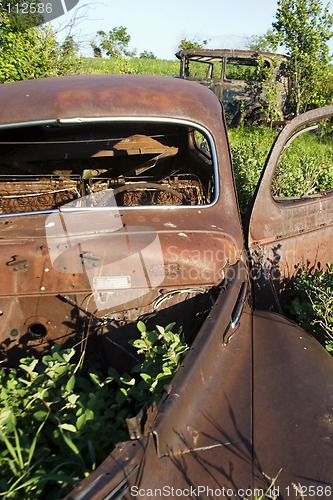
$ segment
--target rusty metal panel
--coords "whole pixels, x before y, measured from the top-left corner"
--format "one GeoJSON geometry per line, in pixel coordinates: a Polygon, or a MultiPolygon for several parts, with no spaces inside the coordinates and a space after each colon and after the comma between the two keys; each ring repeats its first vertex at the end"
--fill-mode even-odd
{"type": "Polygon", "coordinates": [[[263,473],[273,479],[281,471],[276,484],[280,489],[280,494],[286,498],[300,498],[295,486],[302,485],[304,493],[311,485],[313,489],[327,485],[332,486],[333,470],[332,451],[333,429],[333,367],[332,358],[316,340],[296,325],[278,314],[266,312],[254,312],[253,360],[254,364],[253,381],[254,455],[261,469],[260,474],[256,474],[255,485],[263,484],[263,473]]]}
{"type": "Polygon", "coordinates": [[[186,322],[192,332],[196,318],[198,326],[209,310],[224,279],[226,270],[241,258],[243,243],[225,130],[220,105],[212,93],[193,84],[166,78],[107,76],[61,78],[21,82],[1,86],[0,131],[1,157],[0,197],[2,212],[0,219],[3,286],[0,293],[2,351],[7,352],[37,346],[42,350],[52,341],[62,342],[81,334],[89,323],[91,331],[97,331],[105,321],[110,329],[130,329],[138,319],[157,314],[167,322],[167,310],[174,310],[175,318],[186,322]],[[210,157],[194,143],[194,130],[208,134],[212,152],[210,157]],[[184,318],[184,310],[192,312],[184,318]]]}
{"type": "Polygon", "coordinates": [[[12,125],[33,121],[41,121],[65,119],[86,118],[102,118],[110,116],[125,117],[142,117],[190,119],[197,122],[210,129],[215,129],[217,124],[221,123],[221,107],[214,95],[206,89],[191,82],[186,82],[173,78],[132,75],[84,75],[33,80],[10,83],[2,86],[0,96],[0,125],[12,125]]]}

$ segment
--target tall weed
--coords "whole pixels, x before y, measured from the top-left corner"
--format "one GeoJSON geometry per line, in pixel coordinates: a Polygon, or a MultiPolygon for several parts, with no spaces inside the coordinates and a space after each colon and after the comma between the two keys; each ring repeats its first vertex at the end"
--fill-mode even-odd
{"type": "Polygon", "coordinates": [[[241,213],[245,213],[252,198],[261,173],[265,164],[266,158],[279,130],[261,126],[259,127],[243,127],[230,129],[228,133],[235,179],[241,213]]]}
{"type": "Polygon", "coordinates": [[[316,268],[314,271],[303,268],[294,281],[289,293],[290,295],[290,301],[289,310],[292,317],[297,323],[312,334],[333,355],[333,263],[328,263],[325,269],[316,268]]]}
{"type": "Polygon", "coordinates": [[[129,59],[121,58],[106,59],[100,58],[83,58],[82,60],[83,72],[90,74],[141,74],[161,76],[179,76],[179,62],[177,61],[164,60],[156,59],[157,60],[134,58],[129,59]]]}
{"type": "Polygon", "coordinates": [[[169,383],[179,367],[188,348],[182,337],[182,331],[173,332],[174,322],[164,328],[157,325],[156,330],[147,331],[144,323],[138,322],[138,328],[142,337],[131,342],[136,349],[138,361],[129,373],[118,374],[112,367],[102,372],[94,366],[88,366],[83,372],[74,361],[76,354],[75,349],[64,349],[56,345],[39,361],[34,358],[21,359],[19,369],[0,368],[0,497],[20,499],[61,498],[73,487],[74,483],[89,475],[109,454],[116,443],[129,438],[126,419],[134,417],[144,405],[149,405],[160,398],[165,384],[169,383]]]}

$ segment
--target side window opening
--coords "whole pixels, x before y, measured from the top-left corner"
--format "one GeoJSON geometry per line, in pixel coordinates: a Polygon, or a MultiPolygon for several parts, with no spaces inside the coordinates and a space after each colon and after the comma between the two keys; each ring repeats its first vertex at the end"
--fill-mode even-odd
{"type": "Polygon", "coordinates": [[[217,57],[203,56],[198,56],[186,59],[185,68],[185,74],[186,78],[195,79],[202,79],[221,80],[223,75],[223,59],[217,57]]]}
{"type": "Polygon", "coordinates": [[[331,120],[325,122],[315,123],[311,126],[304,129],[300,129],[292,138],[281,156],[271,184],[271,192],[274,199],[279,202],[287,202],[322,196],[333,190],[333,157],[332,136],[333,124],[331,120]]]}

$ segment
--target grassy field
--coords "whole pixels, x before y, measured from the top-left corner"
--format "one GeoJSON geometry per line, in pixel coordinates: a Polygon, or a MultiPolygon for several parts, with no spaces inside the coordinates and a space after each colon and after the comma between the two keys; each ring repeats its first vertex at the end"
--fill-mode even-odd
{"type": "Polygon", "coordinates": [[[147,74],[162,76],[179,76],[179,62],[178,60],[142,59],[137,58],[127,59],[118,59],[88,58],[82,58],[82,62],[83,72],[97,74],[116,74],[120,73],[139,74],[147,74]]]}

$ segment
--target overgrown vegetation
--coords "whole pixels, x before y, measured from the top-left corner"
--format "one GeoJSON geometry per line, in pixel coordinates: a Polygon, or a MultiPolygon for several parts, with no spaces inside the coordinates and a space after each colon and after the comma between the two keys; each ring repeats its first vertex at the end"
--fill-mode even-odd
{"type": "Polygon", "coordinates": [[[134,57],[129,59],[123,58],[103,59],[105,58],[82,58],[82,72],[90,74],[143,74],[159,76],[179,76],[179,61],[175,61],[156,59],[145,58],[141,57],[137,58],[134,57]]]}
{"type": "Polygon", "coordinates": [[[24,29],[18,24],[15,14],[8,14],[7,2],[0,3],[0,83],[10,82],[20,80],[30,79],[63,75],[77,73],[81,71],[81,60],[76,54],[76,47],[74,40],[71,44],[69,36],[62,45],[58,43],[54,32],[51,27],[45,26],[35,26],[24,29]]]}
{"type": "Polygon", "coordinates": [[[130,57],[134,55],[133,51],[130,51],[128,47],[131,38],[127,31],[127,28],[121,26],[112,28],[107,34],[105,31],[101,30],[98,31],[96,41],[91,42],[91,46],[93,50],[94,56],[98,58],[105,54],[108,58],[121,58],[130,57]]]}
{"type": "Polygon", "coordinates": [[[321,269],[309,270],[305,268],[301,269],[290,290],[290,296],[291,302],[289,307],[290,313],[297,323],[312,334],[333,356],[333,263],[328,263],[326,269],[321,269]]]}
{"type": "Polygon", "coordinates": [[[149,405],[160,398],[163,392],[163,386],[169,382],[177,370],[188,348],[183,339],[181,329],[174,333],[174,322],[165,328],[157,326],[155,330],[147,331],[144,323],[139,322],[137,326],[142,336],[130,343],[136,348],[137,364],[127,373],[118,374],[112,367],[104,371],[86,363],[82,368],[82,355],[75,363],[76,353],[75,348],[63,349],[57,344],[40,361],[33,357],[21,359],[19,369],[0,368],[0,463],[1,471],[0,488],[2,497],[31,499],[46,498],[60,498],[73,487],[74,483],[90,474],[110,452],[116,443],[128,439],[126,419],[134,416],[143,405],[149,405]]]}
{"type": "Polygon", "coordinates": [[[276,52],[280,47],[289,58],[288,67],[288,73],[291,81],[290,98],[289,103],[291,112],[297,115],[311,108],[321,106],[331,101],[333,95],[324,93],[325,87],[321,84],[330,77],[328,66],[331,59],[327,42],[332,38],[333,16],[328,5],[324,6],[322,0],[278,0],[275,20],[272,24],[272,28],[267,31],[265,35],[252,38],[251,49],[256,50],[270,50],[276,52]]]}
{"type": "MultiPolygon", "coordinates": [[[[304,197],[328,190],[333,189],[333,153],[330,136],[326,134],[321,135],[317,132],[311,131],[297,137],[289,146],[281,157],[278,167],[272,182],[272,196],[277,198],[284,197],[304,197]]],[[[228,133],[229,137],[236,184],[241,212],[245,213],[252,198],[266,159],[279,130],[263,126],[259,127],[243,127],[236,129],[230,129],[228,133]]]]}
{"type": "Polygon", "coordinates": [[[332,139],[329,134],[322,133],[318,130],[305,133],[297,137],[290,145],[282,155],[276,172],[272,182],[272,195],[277,198],[282,197],[307,197],[320,192],[324,192],[333,188],[333,158],[332,139]]]}
{"type": "Polygon", "coordinates": [[[245,213],[253,196],[257,184],[268,154],[273,143],[278,133],[278,129],[273,129],[263,126],[258,127],[242,127],[235,129],[230,129],[228,132],[236,185],[241,213],[245,213]]]}

